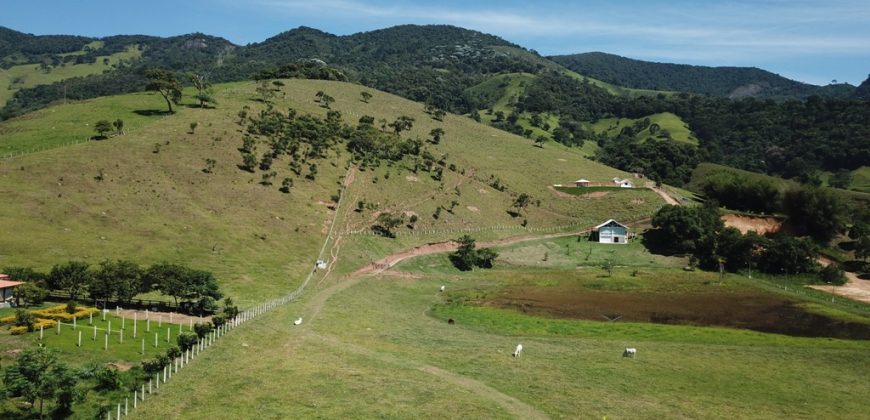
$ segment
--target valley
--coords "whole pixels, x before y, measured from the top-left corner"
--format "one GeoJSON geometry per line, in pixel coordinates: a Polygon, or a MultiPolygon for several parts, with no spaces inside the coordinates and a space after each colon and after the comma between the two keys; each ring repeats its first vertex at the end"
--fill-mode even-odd
{"type": "Polygon", "coordinates": [[[582,56],[546,57],[492,35],[445,25],[406,25],[339,37],[305,26],[244,46],[201,33],[173,37],[27,38],[44,49],[0,43],[8,67],[0,77],[21,79],[0,101],[6,103],[0,122],[0,257],[1,287],[18,288],[0,311],[0,360],[4,369],[0,418],[374,418],[860,418],[865,416],[870,345],[870,304],[831,291],[867,282],[870,229],[865,174],[868,106],[843,86],[837,95],[808,98],[804,93],[826,90],[763,74],[777,89],[749,99],[728,99],[724,88],[699,96],[673,79],[699,84],[722,73],[745,82],[759,72],[706,70],[696,79],[656,66],[660,79],[619,84],[634,68],[580,72],[582,56]],[[92,55],[111,47],[95,63],[60,66],[36,76],[36,61],[60,54],[92,55]],[[28,394],[39,374],[52,375],[44,398],[28,394]],[[38,370],[21,368],[35,357],[53,358],[38,370]],[[78,93],[67,101],[56,97],[67,86],[78,93]],[[854,138],[849,154],[837,149],[854,138]]]}

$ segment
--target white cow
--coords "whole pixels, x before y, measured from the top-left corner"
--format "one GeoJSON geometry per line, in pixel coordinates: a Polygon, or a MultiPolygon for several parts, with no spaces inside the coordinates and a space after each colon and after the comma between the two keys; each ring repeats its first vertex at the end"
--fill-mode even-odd
{"type": "Polygon", "coordinates": [[[623,357],[625,357],[634,358],[636,354],[636,348],[625,348],[623,355],[623,357]]]}
{"type": "Polygon", "coordinates": [[[444,292],[446,287],[443,284],[440,288],[440,292],[444,292]]]}
{"type": "Polygon", "coordinates": [[[522,344],[518,344],[515,350],[512,355],[514,356],[512,357],[520,357],[522,352],[523,348],[522,344]]]}
{"type": "Polygon", "coordinates": [[[302,322],[302,317],[297,318],[299,319],[294,320],[293,325],[297,326],[301,324],[302,322]]]}

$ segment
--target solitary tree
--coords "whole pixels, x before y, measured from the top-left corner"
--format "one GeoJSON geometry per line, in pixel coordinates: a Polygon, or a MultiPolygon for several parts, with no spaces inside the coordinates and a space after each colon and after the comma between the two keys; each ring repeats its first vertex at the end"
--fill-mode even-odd
{"type": "Polygon", "coordinates": [[[212,96],[211,91],[212,84],[209,80],[209,75],[206,73],[200,73],[190,72],[186,75],[197,91],[196,98],[199,102],[200,108],[205,108],[207,103],[215,104],[216,102],[212,96]]]}
{"type": "Polygon", "coordinates": [[[547,137],[543,135],[539,135],[535,140],[536,147],[537,146],[543,148],[544,144],[548,141],[547,137]]]}
{"type": "Polygon", "coordinates": [[[372,97],[372,94],[366,91],[362,91],[360,94],[361,96],[361,100],[367,104],[372,97]]]}
{"type": "Polygon", "coordinates": [[[146,87],[147,90],[156,91],[162,95],[166,102],[170,113],[173,113],[172,104],[179,104],[182,96],[182,86],[176,78],[173,72],[166,69],[158,68],[146,69],[145,74],[148,80],[146,87]]]}
{"type": "Polygon", "coordinates": [[[123,134],[124,122],[122,119],[116,119],[112,124],[115,128],[117,132],[118,136],[119,135],[123,134]]]}
{"type": "Polygon", "coordinates": [[[524,193],[520,193],[514,201],[512,206],[517,209],[517,215],[521,214],[524,208],[531,202],[531,198],[528,194],[524,193]]]}
{"type": "Polygon", "coordinates": [[[431,143],[434,144],[439,144],[442,137],[445,133],[445,132],[441,127],[433,129],[429,133],[432,138],[431,143]]]}
{"type": "Polygon", "coordinates": [[[104,134],[113,131],[112,123],[107,120],[100,120],[95,123],[94,129],[99,135],[99,136],[104,138],[107,136],[104,134]]]}
{"type": "Polygon", "coordinates": [[[444,116],[445,118],[446,113],[445,111],[439,108],[440,109],[435,109],[433,113],[433,118],[438,121],[443,121],[444,116]]]}

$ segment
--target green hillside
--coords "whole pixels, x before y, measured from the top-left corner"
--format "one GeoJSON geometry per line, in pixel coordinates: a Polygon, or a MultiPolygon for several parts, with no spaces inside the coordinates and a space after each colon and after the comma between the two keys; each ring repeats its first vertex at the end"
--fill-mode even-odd
{"type": "MultiPolygon", "coordinates": [[[[335,182],[344,175],[348,154],[340,151],[318,164],[320,172],[315,183],[299,178],[288,196],[279,192],[277,183],[290,173],[285,164],[274,164],[279,172],[272,189],[258,185],[262,173],[250,174],[238,169],[240,143],[236,114],[245,104],[256,110],[263,105],[253,101],[255,84],[248,82],[216,87],[219,108],[208,110],[183,107],[173,116],[144,116],[164,107],[163,99],[153,94],[132,94],[58,106],[2,123],[0,129],[10,133],[0,143],[4,150],[16,151],[58,146],[91,134],[93,120],[123,118],[131,128],[126,135],[26,155],[0,161],[0,188],[10,204],[1,209],[5,223],[0,266],[31,265],[44,269],[66,259],[81,259],[94,263],[106,258],[132,258],[148,263],[162,260],[183,261],[215,271],[228,292],[244,301],[272,296],[294,284],[308,267],[330,211],[326,207],[336,189],[335,182]],[[203,173],[206,158],[218,161],[213,174],[203,173]],[[199,124],[195,134],[187,133],[191,121],[199,124]],[[53,126],[52,136],[39,135],[53,126]],[[251,220],[250,224],[238,225],[237,220],[251,220]]],[[[565,199],[547,188],[551,184],[569,182],[581,176],[600,181],[625,174],[586,160],[576,151],[559,145],[536,148],[527,140],[476,123],[467,118],[449,115],[441,123],[423,112],[424,106],[378,91],[368,105],[359,100],[360,86],[337,82],[288,80],[275,106],[321,115],[327,111],[314,102],[316,91],[326,91],[337,100],[332,105],[351,125],[364,114],[391,121],[401,115],[411,115],[416,121],[408,136],[427,139],[431,130],[439,126],[446,132],[440,144],[429,146],[433,155],[446,158],[443,180],[437,182],[430,172],[413,173],[405,163],[357,172],[353,200],[379,204],[377,209],[348,215],[348,230],[369,230],[378,211],[392,210],[419,214],[416,230],[401,228],[400,235],[438,228],[437,237],[452,237],[454,229],[477,227],[521,229],[522,219],[534,228],[592,224],[615,215],[625,219],[649,215],[661,202],[654,193],[644,190],[615,194],[603,200],[565,199]],[[519,219],[508,214],[514,195],[528,193],[534,200],[519,219]],[[443,207],[439,219],[432,217],[438,207],[443,207]]]]}
{"type": "Polygon", "coordinates": [[[665,138],[665,129],[670,136],[670,139],[674,141],[698,146],[698,140],[685,123],[675,114],[665,112],[655,114],[642,118],[635,119],[623,118],[607,118],[588,125],[589,128],[597,134],[603,133],[610,137],[618,136],[623,128],[631,126],[637,122],[648,118],[651,125],[656,123],[660,130],[651,135],[649,127],[635,133],[636,140],[643,141],[650,137],[657,138],[665,138]]]}
{"type": "MultiPolygon", "coordinates": [[[[4,105],[19,89],[31,88],[35,86],[49,84],[75,77],[81,77],[89,75],[99,74],[111,69],[123,61],[128,61],[139,57],[141,53],[137,46],[129,46],[126,51],[104,56],[97,56],[94,62],[83,64],[66,63],[56,67],[52,67],[44,70],[37,64],[23,64],[0,70],[0,106],[4,105]]],[[[91,43],[88,47],[98,47],[97,43],[91,43]]],[[[77,53],[67,53],[72,55],[77,53]]]]}

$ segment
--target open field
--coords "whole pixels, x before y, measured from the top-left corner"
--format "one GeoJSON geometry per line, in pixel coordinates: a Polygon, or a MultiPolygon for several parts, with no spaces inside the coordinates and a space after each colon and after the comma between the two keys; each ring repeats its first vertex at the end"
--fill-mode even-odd
{"type": "MultiPolygon", "coordinates": [[[[25,64],[13,66],[7,69],[0,69],[0,106],[4,105],[20,89],[33,87],[38,85],[49,84],[73,77],[81,77],[94,74],[99,74],[124,60],[131,60],[139,57],[141,53],[137,46],[129,46],[126,51],[106,56],[98,56],[95,62],[83,64],[75,64],[71,63],[51,68],[48,72],[41,70],[39,64],[25,64]],[[105,58],[109,62],[104,62],[105,58]]],[[[77,55],[75,52],[67,55],[77,55]]]]}
{"type": "Polygon", "coordinates": [[[870,193],[870,167],[863,166],[853,171],[852,172],[853,180],[850,188],[860,192],[870,193]]]}
{"type": "Polygon", "coordinates": [[[444,305],[437,288],[443,284],[451,291],[502,284],[496,275],[446,273],[411,276],[388,275],[358,278],[336,277],[321,284],[303,299],[267,315],[262,322],[239,330],[198,360],[199,366],[178,376],[134,416],[138,418],[181,418],[196,413],[216,418],[242,417],[254,411],[269,416],[371,417],[376,416],[525,418],[574,416],[655,418],[670,417],[739,418],[823,417],[860,417],[865,409],[861,396],[867,392],[868,342],[794,337],[730,329],[620,322],[615,323],[534,317],[511,310],[444,305]],[[221,383],[214,383],[208,366],[218,363],[240,367],[221,372],[221,383]],[[638,357],[633,360],[620,357],[623,347],[638,347],[638,357]],[[509,355],[519,341],[525,346],[523,358],[515,359],[509,355]],[[307,322],[295,328],[289,320],[304,315],[307,322]],[[447,325],[446,318],[454,318],[457,325],[447,325]]]}

